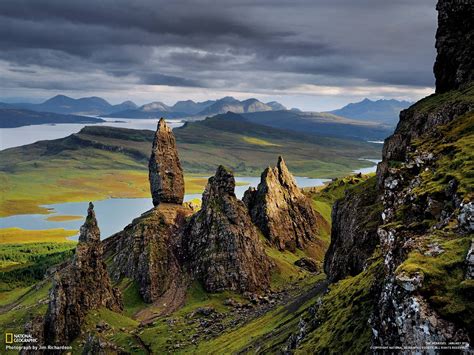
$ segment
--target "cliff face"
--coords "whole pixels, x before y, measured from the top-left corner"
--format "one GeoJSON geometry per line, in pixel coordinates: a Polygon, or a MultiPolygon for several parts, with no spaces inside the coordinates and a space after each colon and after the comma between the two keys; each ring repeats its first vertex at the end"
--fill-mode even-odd
{"type": "Polygon", "coordinates": [[[149,174],[150,186],[154,207],[161,203],[167,203],[182,204],[184,196],[184,180],[183,173],[177,151],[175,137],[163,118],[162,117],[159,121],[152,147],[152,153],[149,162],[149,174]]]}
{"type": "Polygon", "coordinates": [[[436,78],[436,92],[441,93],[460,88],[461,86],[474,80],[474,47],[472,44],[474,41],[474,2],[467,0],[439,0],[437,5],[438,15],[438,28],[436,36],[436,46],[438,53],[434,67],[434,71],[436,78]]]}
{"type": "Polygon", "coordinates": [[[122,311],[122,304],[120,292],[116,289],[112,288],[105,264],[102,259],[103,249],[100,239],[100,234],[94,212],[92,203],[90,203],[86,220],[80,231],[79,241],[73,261],[60,272],[55,274],[51,291],[48,309],[45,319],[44,336],[46,343],[51,344],[56,343],[62,345],[67,344],[79,335],[83,321],[90,310],[105,307],[118,312],[122,311]]]}
{"type": "Polygon", "coordinates": [[[434,70],[437,82],[437,94],[422,100],[401,114],[399,124],[394,134],[385,141],[382,159],[377,174],[380,195],[383,202],[383,224],[378,230],[381,249],[383,253],[385,274],[382,292],[371,322],[374,330],[373,342],[377,345],[398,345],[407,343],[417,347],[433,341],[468,341],[473,338],[472,329],[472,287],[468,286],[469,262],[466,258],[473,230],[469,224],[462,223],[464,213],[470,213],[472,200],[472,185],[469,175],[472,170],[472,133],[474,125],[474,68],[472,59],[474,48],[473,26],[474,4],[469,1],[448,1],[440,0],[437,8],[439,12],[439,26],[436,45],[438,55],[434,70]],[[439,264],[442,259],[449,260],[448,265],[439,264]]]}
{"type": "Polygon", "coordinates": [[[375,186],[375,178],[371,178],[358,186],[347,190],[344,199],[338,201],[333,205],[332,216],[331,243],[325,256],[324,265],[324,269],[330,281],[334,282],[346,277],[357,275],[365,268],[367,259],[371,257],[378,243],[377,228],[381,223],[381,206],[375,186]]]}
{"type": "Polygon", "coordinates": [[[202,282],[206,290],[212,292],[224,290],[249,291],[253,292],[268,289],[270,281],[270,262],[259,239],[258,232],[251,220],[244,203],[237,199],[234,192],[235,186],[235,181],[231,172],[220,166],[217,170],[215,176],[210,178],[203,195],[201,210],[192,217],[186,232],[184,254],[190,270],[193,275],[202,282]]]}
{"type": "Polygon", "coordinates": [[[311,203],[307,197],[303,195],[297,186],[282,157],[279,157],[277,166],[273,168],[269,167],[262,173],[260,182],[256,190],[251,188],[246,191],[243,200],[249,210],[252,220],[260,229],[264,235],[270,242],[281,250],[287,249],[293,251],[297,248],[304,248],[307,243],[311,241],[315,241],[319,231],[318,224],[318,215],[312,208],[311,203]]]}
{"type": "Polygon", "coordinates": [[[472,296],[474,291],[471,277],[472,265],[472,238],[474,227],[469,221],[473,213],[473,194],[472,190],[474,113],[473,22],[473,1],[441,1],[438,2],[439,26],[436,45],[438,53],[435,69],[437,93],[422,100],[400,114],[400,121],[393,135],[386,139],[383,149],[383,159],[377,170],[377,186],[367,186],[365,191],[349,191],[343,199],[336,203],[333,212],[333,227],[331,245],[326,256],[325,268],[331,280],[337,280],[345,276],[370,272],[370,265],[383,264],[382,271],[372,274],[376,281],[372,299],[374,303],[371,313],[372,346],[423,347],[430,343],[451,341],[468,342],[473,339],[474,307],[472,296]],[[380,214],[371,217],[372,224],[364,225],[363,221],[377,201],[381,206],[380,214]]]}
{"type": "Polygon", "coordinates": [[[162,203],[160,205],[145,213],[140,217],[136,219],[121,232],[106,240],[106,255],[111,261],[110,270],[112,278],[117,281],[124,277],[130,278],[136,281],[142,298],[147,302],[154,302],[168,292],[175,292],[183,288],[186,278],[178,259],[179,250],[186,217],[192,214],[192,210],[184,206],[162,203]]]}

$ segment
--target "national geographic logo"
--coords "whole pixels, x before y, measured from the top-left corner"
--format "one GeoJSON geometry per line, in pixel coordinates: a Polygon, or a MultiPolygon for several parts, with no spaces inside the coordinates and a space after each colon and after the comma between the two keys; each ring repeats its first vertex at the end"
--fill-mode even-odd
{"type": "Polygon", "coordinates": [[[33,335],[27,334],[23,334],[5,333],[5,343],[7,344],[20,343],[37,343],[37,339],[32,336],[33,335]]]}

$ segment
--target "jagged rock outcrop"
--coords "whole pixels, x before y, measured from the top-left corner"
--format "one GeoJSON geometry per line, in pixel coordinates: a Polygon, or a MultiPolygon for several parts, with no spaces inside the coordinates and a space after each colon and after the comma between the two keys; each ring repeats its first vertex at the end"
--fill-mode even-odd
{"type": "Polygon", "coordinates": [[[160,118],[153,143],[151,156],[149,162],[149,174],[150,186],[154,207],[161,203],[167,203],[182,204],[184,197],[184,181],[183,172],[178,155],[175,137],[163,118],[160,118]]]}
{"type": "MultiPolygon", "coordinates": [[[[459,315],[446,317],[447,306],[452,300],[451,311],[457,307],[465,307],[467,315],[472,307],[468,291],[458,291],[459,300],[450,299],[447,280],[436,282],[425,277],[424,273],[431,274],[428,270],[405,263],[411,252],[425,256],[424,262],[428,265],[435,264],[434,257],[447,252],[437,243],[442,243],[439,237],[458,242],[469,232],[463,222],[463,205],[469,205],[469,195],[458,186],[464,182],[454,176],[464,176],[466,157],[459,158],[460,148],[454,143],[472,131],[474,103],[471,99],[474,75],[474,63],[472,59],[474,52],[474,3],[470,1],[456,1],[440,0],[437,7],[439,14],[439,26],[436,45],[438,53],[435,69],[437,95],[426,98],[401,113],[400,121],[394,134],[385,141],[383,152],[383,160],[379,165],[377,173],[379,193],[383,204],[383,224],[378,230],[384,265],[383,287],[370,322],[373,329],[373,346],[408,346],[420,348],[432,342],[468,342],[473,335],[469,319],[459,315]],[[447,94],[442,93],[454,89],[458,91],[447,94]],[[451,159],[458,162],[456,166],[450,164],[451,159]],[[436,183],[437,189],[430,189],[436,183]],[[442,180],[436,175],[443,176],[442,180]],[[447,161],[444,156],[450,157],[447,161]]],[[[469,280],[469,264],[464,256],[459,264],[450,268],[445,277],[455,278],[455,269],[465,268],[461,274],[469,280]]],[[[464,253],[463,247],[458,247],[460,255],[464,253]]],[[[473,151],[465,151],[468,156],[473,151]]],[[[432,279],[437,277],[431,273],[432,279]]]]}
{"type": "Polygon", "coordinates": [[[203,194],[201,210],[192,217],[185,233],[184,250],[185,261],[194,277],[202,282],[206,290],[212,292],[225,290],[246,291],[255,292],[268,289],[270,281],[270,272],[271,264],[260,241],[257,228],[253,225],[244,203],[237,199],[235,195],[235,179],[231,172],[220,165],[215,175],[210,178],[203,194]]]}
{"type": "MultiPolygon", "coordinates": [[[[440,0],[438,4],[440,26],[437,35],[438,56],[435,71],[437,82],[437,93],[422,100],[400,113],[400,121],[393,135],[386,139],[383,149],[383,159],[377,170],[377,184],[355,194],[353,190],[334,206],[332,243],[326,257],[325,268],[332,281],[360,271],[364,264],[359,262],[365,259],[372,265],[380,265],[380,272],[367,274],[378,285],[372,290],[369,322],[372,332],[371,344],[367,344],[367,348],[399,349],[403,352],[425,352],[425,346],[436,343],[441,346],[447,342],[469,343],[474,337],[471,317],[474,307],[472,300],[472,286],[470,282],[472,246],[469,218],[472,199],[472,188],[469,184],[472,156],[472,137],[474,118],[473,27],[473,2],[440,0]],[[371,199],[361,205],[361,195],[370,194],[373,202],[381,201],[381,212],[371,218],[373,225],[363,226],[363,220],[367,218],[371,199]],[[446,265],[440,260],[450,260],[446,265]],[[378,243],[374,249],[373,239],[378,243]],[[378,238],[374,238],[374,229],[378,238]]],[[[351,305],[344,310],[356,319],[361,313],[351,305]]]]}
{"type": "Polygon", "coordinates": [[[102,257],[103,247],[100,238],[100,234],[92,203],[90,202],[87,216],[84,224],[81,228],[79,240],[74,258],[70,264],[62,270],[54,275],[53,284],[50,294],[50,299],[44,326],[44,337],[47,344],[56,344],[63,345],[69,343],[80,334],[82,324],[87,314],[91,310],[103,307],[119,312],[122,310],[121,294],[118,289],[113,288],[102,257]]]}
{"type": "Polygon", "coordinates": [[[371,178],[357,186],[346,191],[345,197],[334,204],[332,211],[332,219],[331,242],[324,261],[324,269],[330,281],[334,282],[346,277],[356,275],[364,269],[367,260],[373,253],[376,247],[379,243],[379,239],[377,235],[377,228],[382,223],[381,212],[381,204],[375,186],[375,179],[371,178]]]}
{"type": "Polygon", "coordinates": [[[438,29],[436,35],[437,58],[434,67],[434,71],[436,78],[436,93],[442,93],[451,90],[460,88],[461,86],[474,80],[474,46],[471,44],[474,43],[474,2],[469,0],[439,0],[437,5],[438,15],[438,29]]]}
{"type": "Polygon", "coordinates": [[[256,190],[251,188],[245,192],[243,200],[247,207],[251,216],[252,220],[259,228],[267,239],[273,244],[281,250],[287,249],[293,251],[297,248],[304,248],[307,243],[311,241],[315,241],[319,231],[318,222],[318,216],[311,206],[311,201],[299,190],[293,177],[289,171],[282,157],[280,156],[276,167],[269,167],[265,169],[261,176],[261,180],[256,190]]]}
{"type": "Polygon", "coordinates": [[[183,230],[185,226],[186,218],[193,213],[192,209],[181,205],[161,203],[157,207],[145,213],[130,224],[122,231],[105,240],[106,256],[111,262],[109,267],[111,276],[114,280],[119,280],[125,276],[136,281],[142,298],[147,302],[154,302],[166,293],[180,292],[185,281],[184,271],[179,262],[178,258],[180,250],[183,230]]]}

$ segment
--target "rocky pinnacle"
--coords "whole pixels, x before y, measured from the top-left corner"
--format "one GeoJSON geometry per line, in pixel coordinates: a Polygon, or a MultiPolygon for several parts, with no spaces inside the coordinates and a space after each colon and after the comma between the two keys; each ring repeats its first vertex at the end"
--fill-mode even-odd
{"type": "Polygon", "coordinates": [[[149,162],[149,176],[150,186],[154,207],[161,203],[167,203],[182,204],[184,197],[184,182],[183,171],[179,159],[177,150],[175,137],[163,118],[160,118],[153,143],[151,156],[149,162]]]}
{"type": "Polygon", "coordinates": [[[248,291],[253,292],[267,289],[269,285],[271,264],[264,250],[258,235],[257,228],[253,225],[243,202],[237,199],[234,192],[235,182],[233,174],[223,166],[219,166],[215,175],[210,178],[203,195],[201,210],[193,216],[187,228],[185,243],[185,249],[191,273],[202,282],[207,291],[212,292],[227,290],[232,290],[242,292],[248,291]]]}
{"type": "Polygon", "coordinates": [[[307,242],[315,240],[319,230],[318,223],[318,217],[312,208],[311,203],[302,193],[297,186],[282,157],[280,156],[276,167],[269,167],[262,173],[260,182],[257,189],[251,189],[247,190],[243,199],[249,210],[252,220],[260,229],[267,239],[281,250],[287,249],[292,250],[296,248],[303,248],[307,242]]]}
{"type": "Polygon", "coordinates": [[[81,332],[81,326],[89,311],[103,307],[116,311],[122,311],[121,295],[119,290],[112,287],[106,267],[102,257],[103,249],[99,231],[92,203],[90,203],[86,220],[80,231],[79,241],[74,258],[71,263],[55,274],[50,294],[49,306],[45,317],[44,330],[44,338],[47,344],[56,344],[65,345],[75,339],[81,332]]]}

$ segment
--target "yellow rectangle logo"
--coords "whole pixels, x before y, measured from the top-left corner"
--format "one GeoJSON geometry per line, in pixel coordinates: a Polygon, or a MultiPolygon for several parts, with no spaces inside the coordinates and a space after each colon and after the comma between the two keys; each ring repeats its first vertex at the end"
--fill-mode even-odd
{"type": "Polygon", "coordinates": [[[13,333],[5,333],[5,343],[8,344],[12,344],[13,342],[13,333]]]}

